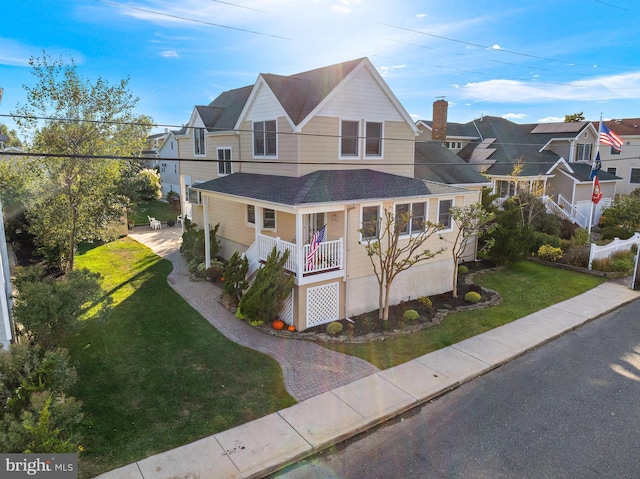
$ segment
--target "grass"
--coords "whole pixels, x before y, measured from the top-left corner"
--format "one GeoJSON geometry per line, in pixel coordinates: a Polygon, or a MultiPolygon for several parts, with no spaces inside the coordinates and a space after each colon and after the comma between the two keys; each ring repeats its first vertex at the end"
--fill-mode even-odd
{"type": "Polygon", "coordinates": [[[163,223],[165,223],[169,220],[173,220],[175,221],[179,212],[172,208],[170,204],[164,201],[158,200],[153,200],[149,201],[143,201],[138,203],[133,206],[132,211],[128,216],[128,219],[135,221],[136,225],[143,225],[149,223],[147,216],[149,216],[157,219],[163,223]]]}
{"type": "Polygon", "coordinates": [[[106,318],[88,320],[82,331],[67,345],[76,364],[80,379],[73,395],[83,401],[86,420],[84,451],[80,458],[81,477],[90,477],[148,456],[230,428],[292,405],[296,402],[285,390],[280,366],[271,358],[230,341],[224,337],[168,286],[166,279],[172,268],[171,263],[158,257],[147,248],[126,237],[114,242],[80,251],[75,265],[103,274],[105,294],[113,297],[113,308],[106,318]]]}
{"type": "Polygon", "coordinates": [[[589,290],[604,281],[601,277],[568,271],[529,262],[521,262],[507,268],[494,272],[482,273],[474,278],[477,283],[499,292],[503,298],[502,304],[484,309],[451,313],[438,325],[408,336],[377,342],[358,344],[330,343],[322,344],[327,348],[362,358],[383,369],[397,365],[489,330],[589,290]]]}

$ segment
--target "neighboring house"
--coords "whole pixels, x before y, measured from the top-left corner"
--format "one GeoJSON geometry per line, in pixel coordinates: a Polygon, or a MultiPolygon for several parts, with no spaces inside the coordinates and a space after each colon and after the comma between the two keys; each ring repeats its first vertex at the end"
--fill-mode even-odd
{"type": "MultiPolygon", "coordinates": [[[[520,191],[538,191],[543,193],[549,210],[584,227],[588,226],[593,185],[590,176],[598,140],[598,129],[590,122],[527,124],[516,124],[503,118],[486,116],[465,124],[454,124],[446,122],[446,112],[443,119],[434,117],[432,122],[418,121],[422,140],[437,139],[446,145],[468,164],[483,172],[491,181],[494,192],[502,198],[510,197],[520,191]]],[[[616,192],[616,183],[620,178],[604,169],[597,173],[604,199],[595,208],[593,223],[597,222],[603,208],[609,205],[616,192]]],[[[434,114],[442,110],[434,106],[434,114]]]]}
{"type": "MultiPolygon", "coordinates": [[[[629,194],[640,186],[640,118],[634,118],[630,119],[617,119],[604,122],[609,129],[617,134],[625,142],[620,152],[607,145],[601,145],[600,150],[602,162],[602,169],[621,178],[616,187],[616,193],[623,194],[629,194]]],[[[599,129],[599,122],[593,122],[595,128],[599,129]]]]}
{"type": "Polygon", "coordinates": [[[160,175],[162,186],[162,196],[165,197],[171,191],[180,192],[180,181],[178,153],[178,144],[174,135],[175,131],[169,130],[165,136],[164,140],[158,148],[158,170],[160,175]]]}
{"type": "Polygon", "coordinates": [[[8,253],[4,225],[4,221],[1,201],[0,203],[0,345],[6,350],[14,340],[14,328],[11,314],[12,302],[12,290],[10,280],[10,274],[8,253]]]}
{"type": "MultiPolygon", "coordinates": [[[[246,253],[252,273],[275,246],[291,253],[286,267],[295,277],[295,287],[282,318],[299,330],[375,309],[378,305],[378,286],[369,258],[360,242],[373,217],[380,218],[385,208],[398,212],[410,209],[416,220],[406,227],[406,237],[420,229],[423,219],[446,224],[441,236],[446,240],[453,237],[453,223],[449,210],[453,205],[462,206],[479,201],[479,192],[414,178],[415,138],[419,130],[369,60],[364,58],[288,76],[260,74],[253,85],[223,93],[207,106],[196,106],[187,125],[178,133],[181,185],[191,208],[182,211],[196,223],[209,229],[218,223],[223,257],[228,258],[236,251],[246,253]],[[324,225],[325,235],[316,253],[310,255],[310,237],[324,225]]],[[[451,255],[446,253],[414,266],[397,277],[392,288],[392,302],[450,291],[453,266],[451,255]]],[[[433,251],[448,246],[436,233],[425,246],[433,251]]]]}

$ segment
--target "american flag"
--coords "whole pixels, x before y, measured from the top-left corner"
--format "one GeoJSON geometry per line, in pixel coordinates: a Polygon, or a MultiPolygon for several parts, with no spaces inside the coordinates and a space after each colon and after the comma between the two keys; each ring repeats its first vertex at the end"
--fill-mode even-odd
{"type": "Polygon", "coordinates": [[[622,139],[618,135],[612,131],[603,123],[601,123],[600,130],[599,139],[600,143],[606,144],[612,147],[617,151],[621,151],[621,148],[624,143],[622,139]]]}
{"type": "Polygon", "coordinates": [[[307,269],[312,269],[314,264],[315,255],[320,244],[323,240],[325,233],[326,225],[324,225],[314,233],[310,241],[309,253],[306,258],[307,269]]]}

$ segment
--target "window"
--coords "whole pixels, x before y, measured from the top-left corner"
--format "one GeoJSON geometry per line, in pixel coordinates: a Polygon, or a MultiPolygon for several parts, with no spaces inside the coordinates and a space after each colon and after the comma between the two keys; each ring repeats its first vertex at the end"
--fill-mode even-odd
{"type": "Polygon", "coordinates": [[[162,163],[160,169],[160,173],[164,173],[166,172],[166,168],[167,164],[166,163],[162,163]]]}
{"type": "MultiPolygon", "coordinates": [[[[276,228],[276,214],[275,210],[263,208],[263,228],[275,230],[276,228]]],[[[247,205],[247,223],[255,225],[255,205],[247,205]]]]}
{"type": "Polygon", "coordinates": [[[426,203],[413,203],[411,204],[400,204],[396,205],[395,215],[396,219],[396,224],[403,227],[400,231],[400,235],[416,234],[424,231],[424,227],[426,219],[426,203]],[[405,223],[402,219],[402,215],[408,214],[410,219],[405,223]]]}
{"type": "Polygon", "coordinates": [[[277,156],[277,145],[276,120],[272,120],[270,121],[266,121],[254,122],[253,130],[254,138],[254,156],[277,156]]]}
{"type": "Polygon", "coordinates": [[[359,130],[359,121],[342,121],[341,126],[342,130],[341,135],[341,156],[358,156],[359,154],[358,148],[359,130]]]}
{"type": "Polygon", "coordinates": [[[445,143],[448,149],[461,149],[461,142],[459,141],[450,141],[445,143]]]}
{"type": "Polygon", "coordinates": [[[202,156],[206,154],[205,149],[205,128],[194,128],[193,135],[194,133],[194,154],[197,155],[202,156]]]}
{"type": "Polygon", "coordinates": [[[379,230],[379,224],[380,220],[379,215],[379,206],[366,206],[362,208],[362,216],[361,220],[362,226],[362,239],[369,241],[377,239],[379,230]]]}
{"type": "Polygon", "coordinates": [[[610,148],[610,155],[620,155],[621,153],[621,151],[616,149],[617,148],[611,147],[610,148]]]}
{"type": "Polygon", "coordinates": [[[640,183],[640,168],[631,168],[630,177],[630,183],[640,183]]]}
{"type": "Polygon", "coordinates": [[[228,175],[232,173],[231,152],[231,148],[218,148],[217,152],[218,160],[218,175],[228,175]]]}
{"type": "Polygon", "coordinates": [[[450,210],[453,205],[453,200],[440,200],[438,204],[438,223],[442,225],[446,229],[452,229],[452,220],[450,210]]]}
{"type": "Polygon", "coordinates": [[[591,161],[592,144],[578,143],[577,148],[575,162],[584,161],[586,162],[591,161]]]}
{"type": "Polygon", "coordinates": [[[366,122],[365,143],[365,152],[366,156],[382,156],[382,123],[366,122]]]}
{"type": "Polygon", "coordinates": [[[607,167],[607,172],[612,174],[615,175],[617,174],[617,168],[615,167],[609,167],[608,169],[607,167]]]}

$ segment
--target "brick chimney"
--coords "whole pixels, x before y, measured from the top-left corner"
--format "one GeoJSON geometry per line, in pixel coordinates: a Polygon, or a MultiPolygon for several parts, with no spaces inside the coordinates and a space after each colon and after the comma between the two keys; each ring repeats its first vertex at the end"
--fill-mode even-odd
{"type": "Polygon", "coordinates": [[[442,98],[433,102],[433,111],[432,134],[432,140],[437,141],[445,141],[447,133],[447,124],[448,102],[442,98]]]}

